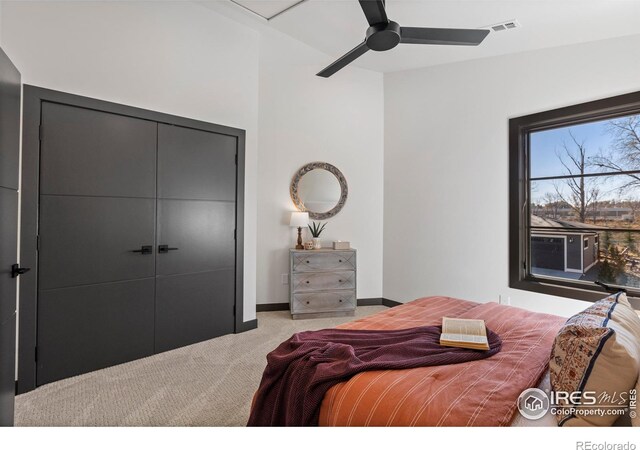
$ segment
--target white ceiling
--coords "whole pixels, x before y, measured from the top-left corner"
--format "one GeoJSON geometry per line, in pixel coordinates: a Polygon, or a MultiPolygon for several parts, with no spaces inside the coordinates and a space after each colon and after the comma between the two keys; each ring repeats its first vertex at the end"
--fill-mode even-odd
{"type": "MultiPolygon", "coordinates": [[[[401,45],[387,52],[369,52],[353,63],[360,67],[382,72],[396,71],[511,53],[599,40],[640,33],[640,1],[636,0],[387,0],[387,13],[390,19],[406,26],[483,28],[495,23],[516,19],[520,22],[521,28],[491,33],[479,47],[455,46],[401,45]]],[[[318,63],[328,64],[362,42],[368,25],[357,0],[308,0],[269,21],[266,25],[274,28],[327,54],[327,59],[318,63]]],[[[290,2],[283,0],[262,0],[272,4],[290,2]]],[[[228,3],[250,15],[251,13],[229,1],[228,3]]]]}

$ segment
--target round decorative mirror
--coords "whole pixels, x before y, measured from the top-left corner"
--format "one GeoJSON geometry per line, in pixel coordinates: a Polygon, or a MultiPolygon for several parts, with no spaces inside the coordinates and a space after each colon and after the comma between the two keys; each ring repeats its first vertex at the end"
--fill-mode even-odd
{"type": "Polygon", "coordinates": [[[344,206],[348,192],[347,182],[342,173],[333,165],[322,162],[312,162],[299,169],[293,177],[290,188],[291,199],[300,211],[308,211],[310,219],[323,220],[335,216],[344,206]]]}

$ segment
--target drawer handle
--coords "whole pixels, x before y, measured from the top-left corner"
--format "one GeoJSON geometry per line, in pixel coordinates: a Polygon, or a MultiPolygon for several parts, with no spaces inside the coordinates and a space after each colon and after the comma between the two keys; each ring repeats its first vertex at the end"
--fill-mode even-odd
{"type": "Polygon", "coordinates": [[[340,264],[342,261],[340,258],[339,260],[340,264]]]}
{"type": "Polygon", "coordinates": [[[307,280],[306,283],[307,284],[309,284],[311,282],[307,280]]]}
{"type": "Polygon", "coordinates": [[[340,299],[339,298],[339,302],[342,302],[344,300],[340,299]]]}
{"type": "Polygon", "coordinates": [[[307,260],[306,263],[309,264],[311,262],[307,260]]]}
{"type": "Polygon", "coordinates": [[[340,279],[339,281],[341,284],[343,280],[340,279]]]}
{"type": "Polygon", "coordinates": [[[306,304],[310,304],[310,302],[308,301],[306,301],[306,304]]]}

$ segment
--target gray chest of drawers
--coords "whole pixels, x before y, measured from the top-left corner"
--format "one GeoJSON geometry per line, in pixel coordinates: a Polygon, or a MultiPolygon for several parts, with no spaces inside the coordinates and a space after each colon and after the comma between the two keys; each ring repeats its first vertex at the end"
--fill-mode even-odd
{"type": "Polygon", "coordinates": [[[293,319],[320,317],[347,316],[354,315],[357,302],[356,291],[356,250],[334,250],[330,249],[310,250],[298,250],[290,249],[290,308],[293,319]]]}

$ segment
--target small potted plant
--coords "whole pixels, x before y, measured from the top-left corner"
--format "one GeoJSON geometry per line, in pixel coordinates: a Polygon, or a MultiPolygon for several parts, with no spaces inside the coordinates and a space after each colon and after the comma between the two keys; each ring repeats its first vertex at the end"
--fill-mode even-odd
{"type": "Polygon", "coordinates": [[[313,239],[314,249],[321,249],[322,247],[320,238],[319,238],[327,223],[322,224],[321,222],[317,223],[312,221],[312,225],[307,225],[312,235],[313,239]]]}

